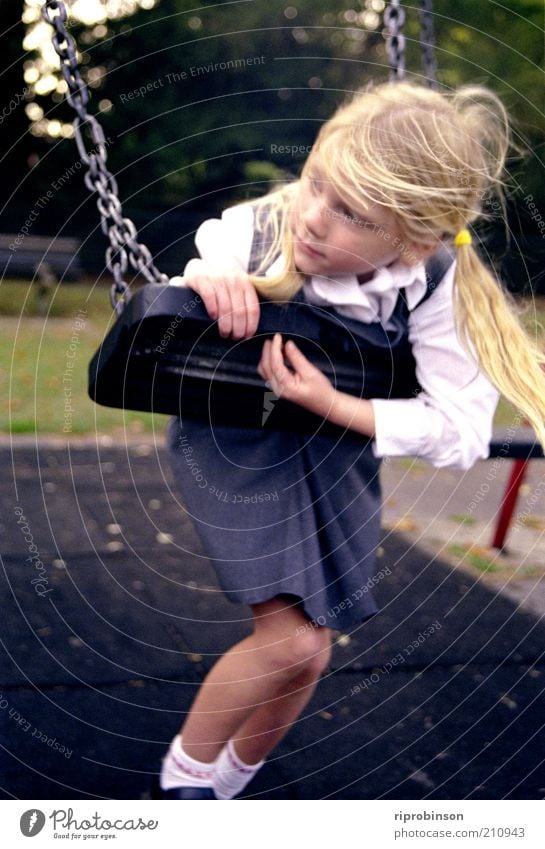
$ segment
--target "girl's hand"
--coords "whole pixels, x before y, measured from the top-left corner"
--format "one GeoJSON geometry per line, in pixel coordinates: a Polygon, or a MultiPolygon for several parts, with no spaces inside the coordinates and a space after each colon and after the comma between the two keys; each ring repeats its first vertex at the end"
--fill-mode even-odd
{"type": "Polygon", "coordinates": [[[257,292],[251,281],[250,276],[242,271],[224,270],[211,266],[196,258],[187,264],[183,279],[184,285],[190,287],[200,295],[210,318],[218,321],[218,329],[222,337],[232,336],[236,341],[254,335],[257,329],[260,315],[260,306],[257,292]]]}
{"type": "Polygon", "coordinates": [[[293,341],[289,341],[283,346],[281,334],[277,333],[272,340],[265,341],[260,362],[257,371],[277,396],[302,406],[326,419],[331,409],[336,391],[330,380],[306,358],[293,341]],[[292,371],[284,364],[284,356],[288,359],[292,371]]]}

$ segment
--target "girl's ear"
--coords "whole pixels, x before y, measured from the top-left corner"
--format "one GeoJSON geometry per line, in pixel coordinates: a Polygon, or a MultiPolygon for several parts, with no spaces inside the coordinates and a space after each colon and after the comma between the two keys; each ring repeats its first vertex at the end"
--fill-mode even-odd
{"type": "Polygon", "coordinates": [[[401,254],[399,258],[401,262],[407,265],[413,266],[426,261],[440,246],[442,238],[438,236],[430,241],[424,242],[417,242],[409,243],[401,254]]]}

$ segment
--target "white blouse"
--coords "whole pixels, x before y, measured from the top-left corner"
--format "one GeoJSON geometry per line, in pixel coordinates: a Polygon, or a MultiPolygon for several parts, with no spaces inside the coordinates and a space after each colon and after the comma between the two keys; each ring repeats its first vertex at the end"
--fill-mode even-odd
{"type": "MultiPolygon", "coordinates": [[[[500,394],[479,369],[476,360],[468,355],[458,340],[454,326],[453,296],[454,262],[441,283],[427,300],[410,314],[408,322],[409,337],[416,362],[416,376],[423,391],[416,397],[408,399],[372,399],[376,433],[372,446],[375,456],[417,456],[437,467],[470,468],[476,460],[488,457],[494,414],[500,394]]],[[[355,275],[344,274],[333,279],[316,276],[305,281],[304,294],[309,303],[333,306],[341,315],[367,322],[380,320],[387,329],[400,289],[404,287],[410,310],[418,303],[426,291],[425,269],[423,264],[411,267],[398,263],[388,268],[379,269],[370,281],[360,285],[355,275]]],[[[206,220],[197,231],[195,241],[201,260],[191,260],[192,271],[196,271],[195,264],[204,261],[208,267],[247,270],[253,236],[253,209],[248,203],[226,210],[220,219],[206,220]]],[[[280,272],[283,261],[281,257],[266,271],[268,277],[280,272]]],[[[170,283],[183,286],[183,278],[174,277],[170,283]]]]}

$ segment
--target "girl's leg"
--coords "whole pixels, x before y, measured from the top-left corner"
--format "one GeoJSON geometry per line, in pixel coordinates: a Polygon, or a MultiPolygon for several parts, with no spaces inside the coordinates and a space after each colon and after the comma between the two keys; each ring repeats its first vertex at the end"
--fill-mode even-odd
{"type": "Polygon", "coordinates": [[[288,732],[312,697],[320,678],[320,673],[310,670],[302,673],[280,688],[272,699],[252,712],[248,718],[238,729],[233,738],[236,752],[242,761],[248,764],[255,764],[265,758],[288,732]]]}
{"type": "Polygon", "coordinates": [[[226,742],[236,734],[242,758],[244,753],[254,762],[268,753],[287,731],[311,697],[314,687],[330,656],[330,629],[311,627],[304,613],[281,597],[276,598],[252,606],[255,620],[254,633],[230,649],[214,666],[201,686],[182,730],[184,751],[192,758],[207,763],[214,761],[226,742]]]}
{"type": "MultiPolygon", "coordinates": [[[[215,772],[213,782],[213,790],[218,799],[232,799],[239,795],[264,764],[266,757],[289,730],[311,697],[320,676],[313,669],[301,673],[278,690],[268,702],[255,710],[227,743],[215,763],[215,772]]],[[[326,636],[326,646],[330,644],[330,636],[328,632],[326,636]]]]}

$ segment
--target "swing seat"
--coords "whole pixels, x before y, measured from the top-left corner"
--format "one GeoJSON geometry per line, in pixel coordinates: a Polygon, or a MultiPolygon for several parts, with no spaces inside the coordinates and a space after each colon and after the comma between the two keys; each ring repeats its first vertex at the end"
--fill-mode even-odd
{"type": "Polygon", "coordinates": [[[264,341],[280,331],[284,341],[292,338],[302,351],[332,382],[337,389],[359,397],[411,397],[421,391],[415,376],[415,365],[401,313],[405,304],[399,298],[399,323],[393,330],[385,330],[380,323],[367,324],[341,316],[332,308],[317,307],[306,302],[301,291],[287,304],[278,304],[262,299],[259,325],[255,336],[239,341],[220,337],[216,322],[211,320],[199,296],[188,287],[147,284],[134,294],[94,356],[89,367],[89,395],[97,403],[105,406],[169,414],[219,424],[270,429],[326,433],[339,432],[338,428],[303,408],[275,396],[257,372],[264,341]]]}

